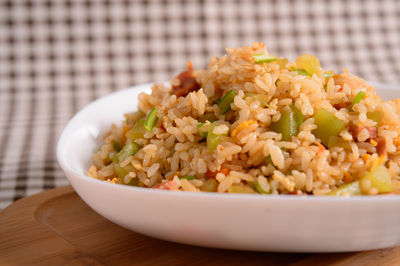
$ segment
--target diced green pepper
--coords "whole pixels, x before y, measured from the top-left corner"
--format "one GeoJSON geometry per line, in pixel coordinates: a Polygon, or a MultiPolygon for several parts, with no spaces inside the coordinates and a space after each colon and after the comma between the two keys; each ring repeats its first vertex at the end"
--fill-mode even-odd
{"type": "Polygon", "coordinates": [[[329,149],[333,147],[341,147],[345,149],[350,149],[350,145],[349,142],[344,141],[340,136],[330,136],[328,140],[328,144],[327,146],[329,149]]]}
{"type": "Polygon", "coordinates": [[[220,142],[223,137],[227,135],[225,134],[221,135],[217,135],[213,133],[215,126],[214,124],[210,124],[208,129],[207,138],[207,147],[209,152],[213,152],[216,148],[220,142]]]}
{"type": "Polygon", "coordinates": [[[363,180],[369,180],[372,188],[376,188],[377,189],[379,193],[384,193],[391,192],[394,190],[391,179],[391,176],[388,170],[384,165],[380,165],[367,173],[367,174],[360,178],[360,182],[363,182],[363,180]]]}
{"type": "Polygon", "coordinates": [[[113,164],[115,173],[120,177],[123,178],[129,173],[128,170],[127,170],[119,165],[119,164],[114,162],[113,164]]]}
{"type": "Polygon", "coordinates": [[[356,95],[356,96],[351,104],[349,108],[349,111],[353,111],[353,106],[358,103],[364,98],[365,94],[365,92],[361,91],[356,95]]]}
{"type": "Polygon", "coordinates": [[[153,127],[154,127],[158,120],[157,113],[157,109],[154,107],[150,112],[147,117],[144,123],[144,128],[148,131],[152,131],[153,127]]]}
{"type": "Polygon", "coordinates": [[[355,196],[363,194],[361,192],[359,181],[354,181],[354,182],[342,185],[336,189],[327,194],[329,196],[344,196],[346,195],[351,196],[355,196]]]}
{"type": "Polygon", "coordinates": [[[135,154],[135,153],[139,151],[140,147],[137,143],[133,142],[132,142],[124,146],[121,151],[117,154],[118,162],[121,162],[128,157],[135,154]]]}
{"type": "Polygon", "coordinates": [[[234,90],[230,90],[218,101],[218,105],[220,110],[222,114],[225,114],[231,108],[230,106],[233,101],[234,101],[234,96],[235,98],[236,93],[234,90]]]}
{"type": "Polygon", "coordinates": [[[205,123],[199,123],[197,126],[197,128],[198,132],[201,137],[206,137],[207,135],[207,131],[203,129],[203,125],[204,127],[205,123]]]}
{"type": "Polygon", "coordinates": [[[296,122],[298,127],[297,129],[299,129],[299,128],[303,122],[304,118],[304,117],[300,110],[296,108],[294,104],[289,105],[294,113],[296,122]]]}
{"type": "Polygon", "coordinates": [[[213,122],[217,120],[217,118],[213,112],[208,112],[210,113],[206,113],[202,115],[199,119],[200,122],[205,123],[206,121],[213,122]]]}
{"type": "Polygon", "coordinates": [[[180,177],[180,179],[184,179],[191,180],[195,179],[196,177],[192,175],[193,176],[186,176],[180,177]]]}
{"type": "Polygon", "coordinates": [[[314,117],[315,123],[318,127],[314,130],[312,132],[316,137],[320,139],[323,144],[327,147],[329,142],[329,138],[332,136],[338,136],[341,131],[345,128],[345,123],[341,120],[337,118],[330,112],[325,109],[318,109],[315,113],[313,117],[314,117]]]}
{"type": "Polygon", "coordinates": [[[242,193],[251,194],[256,193],[253,189],[247,186],[235,184],[233,185],[231,185],[231,186],[228,190],[229,193],[242,193]]]}
{"type": "Polygon", "coordinates": [[[204,181],[202,186],[200,188],[201,191],[210,192],[215,192],[217,191],[218,183],[214,178],[212,178],[204,181]]]}
{"type": "Polygon", "coordinates": [[[144,126],[145,121],[144,119],[140,119],[135,125],[135,126],[128,131],[125,135],[127,139],[129,139],[134,140],[139,138],[143,138],[145,133],[146,133],[146,130],[144,126]]]}
{"type": "Polygon", "coordinates": [[[265,54],[254,54],[252,55],[255,61],[255,63],[267,63],[272,62],[278,60],[278,58],[272,57],[270,57],[265,54]]]}
{"type": "Polygon", "coordinates": [[[254,188],[258,193],[263,194],[268,194],[267,192],[263,190],[257,180],[254,182],[254,188]]]}
{"type": "Polygon", "coordinates": [[[382,112],[378,111],[373,111],[375,112],[368,112],[367,114],[367,118],[371,120],[376,122],[378,124],[375,126],[379,127],[381,122],[382,116],[382,112]]]}
{"type": "Polygon", "coordinates": [[[286,58],[279,58],[276,62],[280,67],[280,68],[284,69],[286,66],[288,62],[288,59],[286,58]]]}
{"type": "Polygon", "coordinates": [[[295,113],[294,111],[290,109],[286,109],[286,110],[281,111],[281,116],[279,120],[273,123],[272,123],[270,128],[271,130],[282,134],[282,140],[289,141],[292,137],[292,136],[296,135],[298,131],[298,123],[296,122],[295,113]]]}
{"type": "Polygon", "coordinates": [[[321,77],[322,75],[321,67],[320,62],[318,58],[312,55],[307,54],[303,54],[296,59],[296,66],[297,68],[305,70],[310,75],[316,74],[321,77]]]}

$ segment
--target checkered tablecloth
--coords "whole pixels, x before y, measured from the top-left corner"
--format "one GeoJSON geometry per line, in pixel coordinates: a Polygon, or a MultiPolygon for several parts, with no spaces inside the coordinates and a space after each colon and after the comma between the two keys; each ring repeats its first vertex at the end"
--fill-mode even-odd
{"type": "Polygon", "coordinates": [[[391,83],[400,83],[400,1],[395,0],[369,1],[356,0],[304,1],[277,0],[273,1],[214,1],[210,0],[190,1],[29,1],[0,1],[0,209],[17,199],[50,188],[68,183],[56,160],[55,149],[59,134],[72,115],[89,102],[105,94],[137,84],[153,81],[164,81],[184,69],[189,58],[197,68],[205,67],[210,57],[222,55],[225,47],[236,47],[250,44],[254,41],[263,41],[273,53],[293,59],[298,55],[306,52],[318,55],[324,67],[338,71],[344,66],[365,79],[391,83]]]}

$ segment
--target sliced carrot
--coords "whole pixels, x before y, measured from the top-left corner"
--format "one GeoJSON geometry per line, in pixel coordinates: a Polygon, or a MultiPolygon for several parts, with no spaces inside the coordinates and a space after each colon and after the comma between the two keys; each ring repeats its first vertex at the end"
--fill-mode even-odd
{"type": "Polygon", "coordinates": [[[321,143],[317,142],[316,143],[317,145],[319,149],[318,149],[317,153],[320,153],[326,150],[326,149],[321,143]]]}
{"type": "Polygon", "coordinates": [[[228,175],[230,171],[230,169],[228,168],[221,168],[221,170],[213,172],[212,172],[208,170],[206,174],[206,177],[209,178],[215,178],[218,173],[223,173],[224,175],[228,175]]]}

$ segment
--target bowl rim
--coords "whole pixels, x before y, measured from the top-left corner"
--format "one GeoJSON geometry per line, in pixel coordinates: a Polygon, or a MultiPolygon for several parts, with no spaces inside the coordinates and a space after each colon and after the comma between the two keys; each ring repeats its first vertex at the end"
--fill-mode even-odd
{"type": "MultiPolygon", "coordinates": [[[[115,187],[113,188],[129,191],[150,194],[155,194],[161,196],[177,196],[185,198],[189,198],[228,199],[255,200],[254,199],[267,201],[274,200],[296,201],[329,202],[363,202],[367,203],[373,201],[400,201],[400,195],[381,195],[369,196],[365,195],[355,196],[338,196],[316,195],[301,195],[279,194],[267,194],[263,195],[255,194],[226,193],[208,192],[166,191],[166,190],[137,187],[119,184],[114,184],[93,178],[75,169],[66,163],[63,153],[63,149],[69,142],[69,137],[68,133],[73,129],[73,124],[80,119],[82,115],[88,112],[91,108],[112,97],[117,97],[126,94],[128,91],[137,90],[143,91],[150,88],[154,83],[146,83],[129,87],[124,89],[109,93],[89,103],[79,110],[68,122],[64,127],[57,142],[56,151],[56,157],[65,174],[67,171],[80,180],[108,188],[115,187]]],[[[395,89],[396,85],[373,82],[368,83],[383,90],[395,89]]],[[[66,175],[70,182],[72,177],[66,175]]]]}

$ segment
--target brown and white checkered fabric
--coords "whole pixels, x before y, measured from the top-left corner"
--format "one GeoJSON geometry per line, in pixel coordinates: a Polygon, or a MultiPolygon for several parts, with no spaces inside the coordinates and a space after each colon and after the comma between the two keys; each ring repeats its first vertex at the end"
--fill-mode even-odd
{"type": "Polygon", "coordinates": [[[39,1],[0,1],[0,209],[19,198],[53,187],[68,184],[56,160],[55,149],[58,137],[62,129],[75,112],[91,101],[110,92],[145,82],[167,80],[185,67],[186,60],[190,59],[196,67],[204,67],[211,56],[224,54],[224,47],[236,47],[250,44],[254,41],[265,42],[271,52],[293,59],[298,55],[306,52],[315,54],[321,59],[323,66],[338,71],[344,66],[366,79],[391,83],[400,83],[400,0],[365,1],[361,0],[300,1],[215,1],[211,0],[189,1],[39,1]]]}

